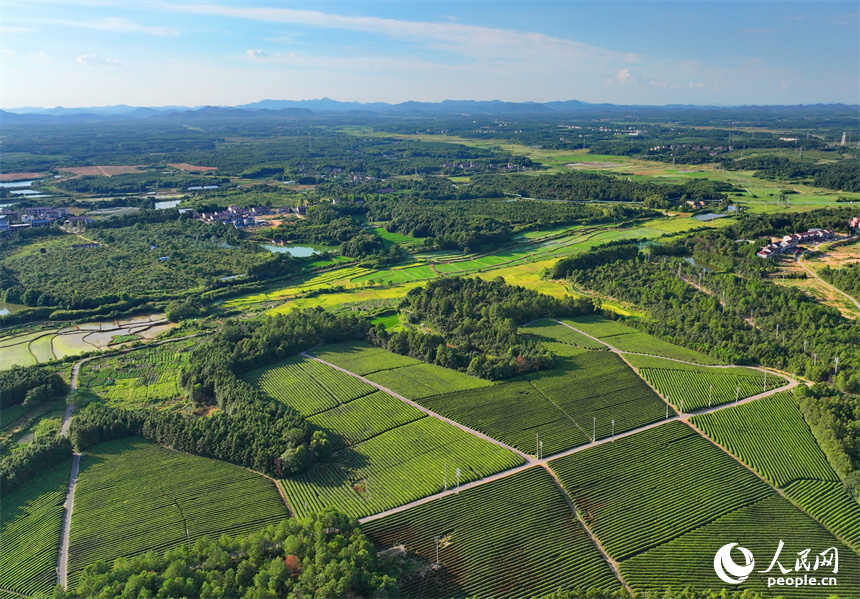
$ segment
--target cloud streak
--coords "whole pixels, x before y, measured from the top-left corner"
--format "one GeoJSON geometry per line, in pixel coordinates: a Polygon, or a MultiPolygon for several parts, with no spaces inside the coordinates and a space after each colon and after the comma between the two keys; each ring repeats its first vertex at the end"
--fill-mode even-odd
{"type": "Polygon", "coordinates": [[[91,66],[121,66],[122,63],[119,60],[111,58],[102,58],[93,54],[89,54],[85,55],[77,56],[77,62],[91,66]]]}
{"type": "Polygon", "coordinates": [[[164,27],[153,27],[141,25],[133,22],[126,19],[114,17],[107,17],[101,19],[90,21],[80,21],[61,19],[56,19],[49,21],[56,24],[96,30],[117,33],[141,33],[161,37],[174,37],[178,35],[179,31],[175,29],[164,27]]]}
{"type": "Polygon", "coordinates": [[[422,44],[438,50],[444,50],[475,59],[503,56],[530,57],[542,55],[551,56],[556,60],[578,60],[582,61],[607,60],[638,62],[643,57],[632,53],[617,53],[609,50],[540,33],[526,32],[449,22],[439,23],[401,20],[388,18],[361,16],[347,16],[317,11],[285,8],[255,7],[241,7],[205,4],[179,4],[166,6],[170,10],[194,14],[310,26],[319,28],[352,31],[383,35],[394,40],[422,44]]]}

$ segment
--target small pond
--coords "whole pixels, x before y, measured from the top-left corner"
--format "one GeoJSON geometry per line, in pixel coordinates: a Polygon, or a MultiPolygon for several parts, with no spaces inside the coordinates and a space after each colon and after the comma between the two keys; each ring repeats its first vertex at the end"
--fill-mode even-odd
{"type": "Polygon", "coordinates": [[[154,205],[156,210],[168,209],[177,207],[182,200],[166,200],[164,201],[157,201],[154,205]]]}
{"type": "Polygon", "coordinates": [[[26,308],[27,306],[20,304],[8,303],[0,301],[0,316],[12,313],[18,312],[26,308]]]}
{"type": "Polygon", "coordinates": [[[316,254],[320,254],[327,251],[335,251],[337,248],[331,246],[315,245],[284,245],[262,244],[262,247],[273,253],[287,253],[295,257],[308,257],[316,254]]]}

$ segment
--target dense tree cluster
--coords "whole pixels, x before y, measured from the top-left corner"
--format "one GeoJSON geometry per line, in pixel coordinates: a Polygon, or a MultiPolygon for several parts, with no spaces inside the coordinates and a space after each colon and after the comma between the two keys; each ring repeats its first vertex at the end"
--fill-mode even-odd
{"type": "Polygon", "coordinates": [[[22,485],[31,478],[63,460],[72,456],[72,445],[67,437],[51,435],[36,438],[23,449],[12,453],[0,460],[0,489],[7,493],[22,485]]]}
{"type": "Polygon", "coordinates": [[[260,532],[236,537],[222,536],[216,540],[204,536],[191,546],[185,545],[159,553],[153,551],[130,558],[119,558],[111,564],[99,561],[86,567],[74,589],[54,595],[58,599],[133,597],[198,597],[202,599],[229,597],[251,599],[301,597],[347,598],[352,599],[398,597],[397,581],[385,572],[373,546],[356,521],[331,510],[299,520],[289,519],[268,527],[260,532]]]}
{"type": "Polygon", "coordinates": [[[824,384],[818,384],[811,387],[800,385],[795,388],[795,396],[808,424],[831,465],[843,480],[851,493],[860,501],[860,397],[843,393],[839,390],[824,384]]]}
{"type": "Polygon", "coordinates": [[[308,243],[336,245],[346,242],[364,232],[363,228],[355,222],[347,212],[328,203],[324,203],[308,207],[307,218],[287,221],[273,229],[260,232],[267,237],[289,241],[298,241],[308,243]]]}
{"type": "Polygon", "coordinates": [[[576,171],[545,176],[476,177],[473,185],[486,187],[495,186],[502,190],[502,195],[517,195],[531,198],[572,201],[601,202],[644,202],[653,196],[674,200],[722,200],[727,197],[724,192],[732,190],[731,185],[704,179],[692,179],[682,184],[675,184],[635,181],[624,178],[592,172],[576,171]]]}
{"type": "Polygon", "coordinates": [[[838,269],[834,269],[828,266],[817,272],[823,279],[855,298],[860,298],[860,263],[854,263],[838,269]]]}
{"type": "Polygon", "coordinates": [[[860,325],[846,319],[834,308],[820,304],[798,289],[779,286],[764,280],[746,278],[730,273],[706,273],[683,261],[651,262],[638,258],[610,263],[590,270],[574,270],[569,277],[577,285],[618,299],[635,303],[648,309],[653,318],[632,323],[664,339],[708,353],[731,363],[741,364],[754,362],[799,374],[816,381],[831,379],[842,389],[855,392],[860,391],[860,325]],[[835,374],[835,357],[839,357],[839,373],[835,374]],[[700,275],[704,291],[696,290],[700,275]]]}
{"type": "Polygon", "coordinates": [[[28,367],[14,366],[10,370],[0,371],[0,408],[6,408],[21,403],[37,403],[60,397],[68,393],[69,389],[68,385],[57,372],[49,368],[37,365],[28,367]]]}
{"type": "Polygon", "coordinates": [[[125,311],[146,301],[173,299],[186,294],[227,285],[233,280],[221,280],[236,275],[260,277],[297,271],[294,263],[286,264],[289,258],[276,257],[254,244],[241,243],[234,228],[178,217],[176,211],[160,211],[167,215],[144,214],[106,219],[88,227],[87,237],[98,243],[98,247],[75,247],[81,240],[68,237],[53,239],[43,245],[40,252],[29,251],[24,242],[14,242],[5,248],[0,259],[0,292],[6,301],[35,306],[46,306],[65,311],[90,311],[84,314],[58,314],[55,318],[67,317],[71,318],[125,311]]]}
{"type": "Polygon", "coordinates": [[[568,277],[573,271],[591,269],[611,262],[633,258],[638,255],[639,249],[635,242],[626,240],[619,242],[612,242],[593,247],[587,252],[563,258],[548,268],[544,274],[545,278],[560,279],[568,277]]]}
{"type": "Polygon", "coordinates": [[[400,305],[400,309],[418,329],[390,334],[379,328],[374,330],[374,341],[392,351],[492,380],[507,378],[516,374],[548,368],[553,364],[552,354],[542,345],[518,334],[517,325],[539,318],[551,316],[572,316],[594,312],[594,306],[590,299],[558,299],[521,287],[506,284],[500,277],[487,282],[479,278],[446,277],[434,280],[409,292],[400,305]]]}

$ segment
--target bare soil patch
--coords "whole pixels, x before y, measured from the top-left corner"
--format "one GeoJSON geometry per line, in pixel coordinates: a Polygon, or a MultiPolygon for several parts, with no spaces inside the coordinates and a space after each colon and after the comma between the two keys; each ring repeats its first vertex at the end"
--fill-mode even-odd
{"type": "Polygon", "coordinates": [[[580,162],[565,164],[569,168],[605,168],[618,167],[622,165],[619,163],[609,162],[580,162]]]}
{"type": "Polygon", "coordinates": [[[20,173],[8,173],[0,174],[0,181],[5,182],[9,182],[14,181],[35,179],[43,177],[47,174],[43,172],[30,172],[24,173],[18,172],[20,173]]]}
{"type": "Polygon", "coordinates": [[[63,168],[62,171],[69,172],[77,176],[104,176],[109,177],[115,175],[134,173],[141,171],[141,166],[127,165],[110,165],[108,166],[72,167],[63,168]]]}
{"type": "Polygon", "coordinates": [[[203,172],[208,171],[217,170],[218,167],[201,166],[197,166],[186,163],[171,163],[167,165],[184,171],[193,172],[203,172]]]}

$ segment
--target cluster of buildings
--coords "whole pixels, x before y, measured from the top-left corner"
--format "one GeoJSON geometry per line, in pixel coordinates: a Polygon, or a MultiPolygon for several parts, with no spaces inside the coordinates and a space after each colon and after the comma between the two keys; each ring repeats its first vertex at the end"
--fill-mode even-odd
{"type": "Polygon", "coordinates": [[[262,207],[244,208],[234,205],[223,211],[207,212],[200,213],[200,219],[209,224],[220,223],[232,225],[237,228],[256,227],[268,225],[267,221],[255,217],[271,214],[270,208],[262,207]]]}
{"type": "Polygon", "coordinates": [[[761,258],[768,258],[788,252],[798,254],[802,251],[797,247],[801,244],[815,244],[834,239],[835,235],[833,231],[819,228],[813,228],[803,233],[795,233],[784,236],[782,240],[770,243],[760,250],[756,255],[761,258]]]}
{"type": "Polygon", "coordinates": [[[73,216],[68,214],[67,207],[29,207],[17,210],[6,208],[0,210],[0,234],[8,235],[13,231],[24,228],[41,227],[47,227],[57,222],[75,227],[85,226],[87,222],[92,222],[92,219],[82,216],[73,216]]]}

